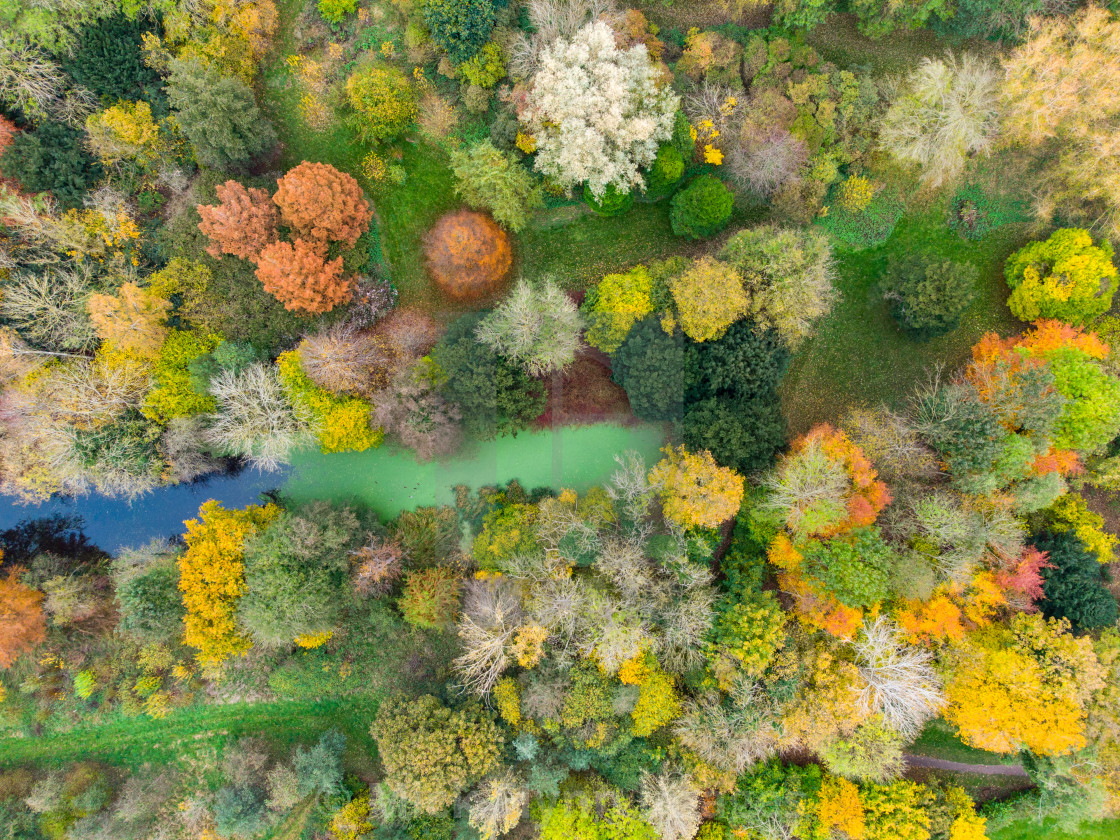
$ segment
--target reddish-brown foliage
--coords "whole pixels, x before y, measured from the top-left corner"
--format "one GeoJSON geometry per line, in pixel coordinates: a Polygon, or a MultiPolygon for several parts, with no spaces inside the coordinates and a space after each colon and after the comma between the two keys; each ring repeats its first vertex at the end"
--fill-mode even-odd
{"type": "Polygon", "coordinates": [[[562,376],[544,380],[548,390],[548,403],[545,411],[536,422],[541,427],[601,422],[631,417],[629,403],[624,389],[612,381],[610,369],[600,361],[587,355],[576,357],[576,361],[565,369],[562,376]]]}
{"type": "Polygon", "coordinates": [[[457,300],[476,300],[491,295],[499,289],[512,264],[512,252],[508,236],[489,215],[471,210],[463,210],[443,216],[427,235],[425,250],[429,269],[438,286],[449,296],[457,300]]]}
{"type": "Polygon", "coordinates": [[[351,580],[355,591],[362,596],[380,596],[386,594],[399,577],[401,572],[402,550],[398,543],[374,538],[365,546],[353,552],[352,557],[355,564],[351,580]]]}
{"type": "Polygon", "coordinates": [[[19,583],[19,571],[13,568],[6,577],[0,579],[0,668],[8,668],[18,656],[44,640],[46,627],[41,605],[44,597],[43,593],[19,583]]]}
{"type": "MultiPolygon", "coordinates": [[[[0,155],[2,157],[8,146],[14,141],[15,136],[19,129],[8,119],[0,114],[0,155]]],[[[10,189],[18,191],[17,185],[13,181],[0,176],[0,185],[6,186],[10,189]]]]}
{"type": "Polygon", "coordinates": [[[353,278],[342,278],[343,262],[341,256],[326,263],[317,246],[296,238],[294,245],[284,242],[276,242],[269,245],[261,252],[256,273],[264,288],[290,310],[301,310],[311,313],[322,313],[350,300],[353,289],[353,278]]]}
{"type": "Polygon", "coordinates": [[[201,218],[199,230],[211,239],[211,243],[206,250],[212,256],[217,257],[227,254],[255,261],[263,249],[277,239],[278,213],[266,190],[255,188],[246,189],[241,183],[230,180],[216,188],[219,205],[197,205],[197,210],[201,218]]]}
{"type": "Polygon", "coordinates": [[[325,243],[339,240],[351,248],[368,228],[372,212],[362,193],[361,187],[353,177],[336,169],[328,164],[303,162],[278,179],[278,190],[272,199],[280,209],[283,221],[305,239],[325,243]]]}
{"type": "Polygon", "coordinates": [[[420,357],[427,353],[438,341],[441,329],[433,318],[420,310],[407,307],[402,307],[394,310],[374,326],[374,333],[378,336],[403,359],[420,357]]]}
{"type": "Polygon", "coordinates": [[[321,388],[336,394],[344,393],[368,398],[387,385],[398,364],[398,355],[383,337],[343,325],[306,337],[298,348],[301,366],[310,379],[321,388]]]}

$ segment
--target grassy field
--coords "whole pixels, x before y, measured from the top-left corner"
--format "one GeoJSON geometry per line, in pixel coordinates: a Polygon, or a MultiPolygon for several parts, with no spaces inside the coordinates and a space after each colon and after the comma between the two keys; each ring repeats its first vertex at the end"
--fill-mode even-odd
{"type": "Polygon", "coordinates": [[[917,740],[907,750],[913,754],[962,763],[991,765],[1002,764],[1012,765],[1020,763],[1015,755],[1008,756],[971,747],[965,744],[958,738],[949,724],[940,719],[936,719],[927,725],[917,740]]]}
{"type": "Polygon", "coordinates": [[[1003,262],[1026,238],[1021,225],[1007,225],[977,243],[962,239],[946,226],[944,204],[936,203],[913,216],[904,216],[888,242],[878,248],[855,252],[837,248],[837,285],[842,297],[829,316],[819,323],[813,336],[798,350],[781,390],[783,411],[794,435],[822,421],[836,422],[853,406],[902,402],[938,363],[951,370],[968,356],[970,347],[988,330],[1007,334],[1022,328],[1006,308],[1007,289],[1002,274],[1003,262]],[[972,263],[980,270],[979,294],[957,330],[922,344],[905,335],[889,315],[888,306],[875,288],[891,254],[933,252],[943,259],[972,263]]]}
{"type": "Polygon", "coordinates": [[[1008,826],[989,831],[990,840],[1116,840],[1120,835],[1120,819],[1111,819],[1097,822],[1083,824],[1080,829],[1072,833],[1060,829],[1050,820],[1041,821],[1027,820],[1017,821],[1008,826]]]}

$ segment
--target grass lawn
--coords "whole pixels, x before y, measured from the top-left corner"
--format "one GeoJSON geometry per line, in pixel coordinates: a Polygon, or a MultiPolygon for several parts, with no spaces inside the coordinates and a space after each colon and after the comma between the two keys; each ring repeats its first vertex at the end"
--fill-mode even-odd
{"type": "Polygon", "coordinates": [[[1022,225],[1006,225],[977,243],[958,238],[945,224],[945,204],[936,201],[929,207],[901,220],[889,241],[878,248],[856,252],[836,248],[837,285],[842,297],[829,316],[819,323],[813,336],[798,350],[781,390],[783,410],[792,434],[802,433],[818,422],[838,422],[849,408],[861,405],[900,404],[938,363],[951,370],[968,357],[969,349],[985,332],[996,331],[1005,336],[1022,328],[1004,304],[1008,293],[1002,273],[1004,260],[1027,239],[1022,225]],[[981,274],[979,294],[958,329],[943,337],[920,344],[903,334],[889,314],[887,304],[874,289],[890,255],[917,251],[935,253],[939,258],[976,264],[981,274]]]}
{"type": "Polygon", "coordinates": [[[1019,764],[1018,759],[1015,755],[1008,756],[971,747],[963,743],[956,735],[952,727],[942,719],[936,719],[928,724],[914,743],[907,748],[908,753],[962,763],[991,765],[1002,764],[1019,764]]]}
{"type": "MultiPolygon", "coordinates": [[[[908,31],[904,28],[894,29],[888,38],[872,39],[859,32],[855,14],[832,14],[826,22],[806,32],[805,41],[817,50],[824,59],[835,63],[841,67],[856,66],[868,66],[876,73],[903,73],[913,69],[922,57],[944,56],[948,42],[927,28],[908,31]]],[[[992,52],[993,44],[987,41],[967,40],[955,46],[959,52],[968,49],[983,54],[992,52]]]]}
{"type": "Polygon", "coordinates": [[[1120,819],[1110,819],[1097,822],[1084,823],[1077,832],[1072,833],[1064,831],[1055,826],[1052,820],[1037,821],[1031,820],[1019,820],[1005,827],[988,831],[990,840],[1116,840],[1120,835],[1120,819]]]}
{"type": "Polygon", "coordinates": [[[906,772],[906,778],[930,786],[946,785],[963,788],[973,800],[979,803],[994,800],[1001,800],[1030,789],[1032,784],[1028,779],[1018,776],[965,773],[936,769],[913,767],[906,772]]]}

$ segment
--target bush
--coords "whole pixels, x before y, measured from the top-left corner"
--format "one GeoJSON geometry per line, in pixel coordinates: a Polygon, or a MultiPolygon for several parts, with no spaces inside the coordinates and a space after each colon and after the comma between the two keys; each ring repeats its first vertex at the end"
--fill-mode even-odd
{"type": "Polygon", "coordinates": [[[634,197],[632,192],[621,193],[613,184],[608,184],[600,198],[596,198],[589,185],[585,185],[583,192],[584,202],[597,214],[604,217],[611,217],[621,215],[629,211],[633,207],[634,197]]]}
{"type": "Polygon", "coordinates": [[[669,194],[674,186],[679,182],[684,172],[685,163],[681,153],[676,146],[667,143],[659,146],[656,157],[646,178],[646,196],[653,199],[659,199],[669,194]]]}
{"type": "Polygon", "coordinates": [[[154,31],[140,19],[130,20],[121,15],[101,19],[82,28],[78,44],[71,54],[62,59],[62,67],[76,83],[91,90],[109,104],[125,101],[145,100],[156,106],[157,113],[166,113],[166,106],[158,74],[145,64],[142,50],[143,36],[154,31]]]}
{"type": "Polygon", "coordinates": [[[451,166],[457,180],[456,193],[471,207],[489,211],[499,223],[516,233],[525,227],[528,220],[528,211],[543,205],[541,191],[530,172],[518,162],[513,154],[499,150],[488,140],[483,140],[466,150],[456,149],[451,152],[451,166]]]}
{"type": "Polygon", "coordinates": [[[499,290],[512,264],[512,251],[508,236],[488,215],[474,211],[463,210],[444,215],[429,232],[425,240],[425,254],[428,267],[438,287],[451,298],[462,301],[477,300],[490,296],[499,290]]]}
{"type": "Polygon", "coordinates": [[[1008,300],[1008,306],[1016,317],[1024,321],[1053,318],[1080,326],[1109,310],[1118,282],[1118,272],[1112,261],[1113,249],[1107,239],[1095,247],[1089,232],[1079,229],[1059,229],[1043,242],[1032,242],[1009,257],[1005,266],[1005,275],[1012,292],[1008,300]]]}
{"type": "Polygon", "coordinates": [[[488,41],[495,22],[494,0],[422,0],[421,11],[433,41],[444,49],[453,63],[459,64],[473,58],[488,41]]]}
{"type": "Polygon", "coordinates": [[[745,474],[753,473],[772,466],[777,452],[786,442],[785,423],[776,393],[765,399],[731,399],[711,398],[688,406],[684,415],[682,434],[684,442],[691,451],[708,450],[719,464],[745,474]]]}
{"type": "Polygon", "coordinates": [[[957,328],[964,313],[976,297],[979,272],[974,266],[946,261],[932,261],[926,256],[912,254],[894,258],[888,263],[882,283],[883,296],[890,302],[890,313],[904,330],[920,342],[946,334],[957,328]]]}
{"type": "Polygon", "coordinates": [[[17,181],[29,192],[50,192],[63,210],[80,207],[85,196],[102,175],[102,166],[86,151],[83,141],[83,133],[60,123],[42,122],[35,130],[18,132],[0,159],[0,173],[17,181]]]}
{"type": "Polygon", "coordinates": [[[721,181],[710,175],[701,175],[671,199],[670,221],[674,235],[697,239],[712,237],[725,227],[731,216],[734,200],[733,194],[721,181]]]}
{"type": "Polygon", "coordinates": [[[876,247],[889,239],[904,209],[901,201],[886,190],[880,190],[862,212],[847,212],[836,202],[828,208],[828,212],[819,223],[835,238],[853,250],[863,250],[876,247]]]}
{"type": "Polygon", "coordinates": [[[679,418],[682,414],[685,388],[683,339],[678,335],[665,334],[657,317],[650,317],[642,321],[632,329],[616,352],[612,356],[612,379],[626,390],[632,410],[637,417],[649,420],[666,420],[679,418]]]}
{"type": "Polygon", "coordinates": [[[318,9],[321,16],[327,21],[335,24],[340,23],[347,14],[353,14],[357,9],[358,0],[318,0],[318,9]]]}
{"type": "Polygon", "coordinates": [[[416,117],[416,106],[414,94],[408,80],[401,71],[393,67],[371,65],[354,73],[347,79],[346,88],[349,102],[355,113],[354,125],[364,143],[391,140],[403,132],[416,117]]]}
{"type": "Polygon", "coordinates": [[[1051,567],[1042,569],[1044,598],[1039,605],[1044,616],[1048,618],[1068,618],[1074,630],[1093,630],[1115,624],[1120,614],[1116,600],[1106,586],[1106,570],[1073,532],[1055,533],[1044,531],[1032,540],[1036,548],[1047,553],[1051,567]]]}

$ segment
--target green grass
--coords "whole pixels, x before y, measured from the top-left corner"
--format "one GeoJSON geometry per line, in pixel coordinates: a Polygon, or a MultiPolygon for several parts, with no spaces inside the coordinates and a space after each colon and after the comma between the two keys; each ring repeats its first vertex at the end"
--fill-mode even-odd
{"type": "MultiPolygon", "coordinates": [[[[849,14],[834,14],[825,22],[806,33],[805,41],[817,50],[825,60],[832,61],[841,67],[868,66],[877,74],[902,73],[913,69],[921,58],[944,55],[947,43],[930,29],[924,28],[915,30],[897,29],[887,37],[872,40],[858,31],[856,16],[849,14]]],[[[993,46],[991,42],[969,40],[957,45],[959,50],[970,48],[981,53],[992,53],[993,46]]]]}
{"type": "Polygon", "coordinates": [[[1039,821],[1029,820],[1019,820],[1007,826],[989,831],[990,840],[1116,840],[1120,835],[1120,820],[1115,818],[1096,822],[1084,823],[1078,831],[1071,833],[1060,829],[1050,820],[1039,821]]]}
{"type": "Polygon", "coordinates": [[[376,711],[377,701],[369,696],[354,696],[344,698],[310,701],[255,703],[197,706],[177,711],[160,721],[145,717],[118,720],[101,726],[46,733],[32,738],[7,738],[0,741],[0,767],[27,764],[57,766],[85,760],[95,760],[133,768],[148,762],[159,764],[174,762],[204,747],[222,744],[241,735],[261,735],[284,751],[294,743],[314,741],[325,730],[336,727],[347,736],[349,751],[370,756],[375,755],[375,746],[367,731],[376,711]]]}
{"type": "Polygon", "coordinates": [[[993,331],[1006,335],[1023,327],[1006,308],[1007,289],[1002,274],[1003,261],[1026,238],[1019,224],[1002,227],[980,242],[970,242],[955,235],[945,224],[945,204],[937,201],[930,208],[902,219],[888,242],[875,249],[857,252],[837,249],[837,286],[842,296],[832,312],[818,324],[814,335],[798,350],[781,390],[783,409],[793,435],[801,433],[818,422],[837,422],[850,407],[901,403],[938,363],[951,370],[966,358],[972,345],[986,332],[993,331]],[[973,263],[981,272],[979,295],[957,330],[945,336],[920,344],[904,334],[890,316],[887,305],[875,287],[891,253],[930,252],[943,259],[973,263]]]}
{"type": "Polygon", "coordinates": [[[963,743],[954,732],[952,727],[942,719],[935,719],[926,726],[916,741],[908,747],[907,751],[912,754],[962,763],[987,765],[1006,764],[1011,765],[1020,763],[1015,755],[1008,756],[971,747],[963,743]]]}

